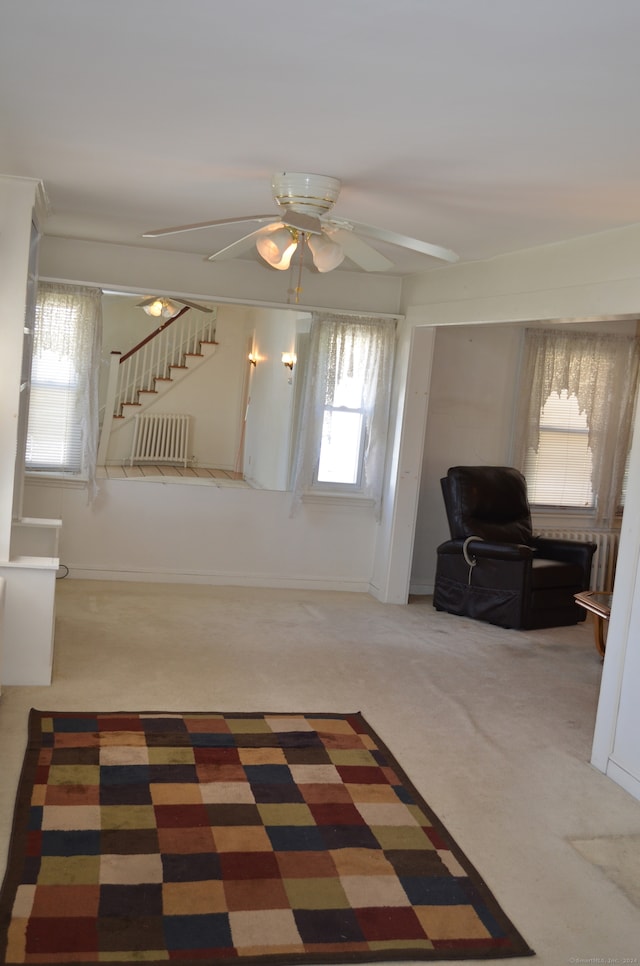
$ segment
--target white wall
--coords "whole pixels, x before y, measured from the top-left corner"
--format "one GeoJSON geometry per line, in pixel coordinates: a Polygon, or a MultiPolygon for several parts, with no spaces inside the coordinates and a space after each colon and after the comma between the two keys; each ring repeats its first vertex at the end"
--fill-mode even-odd
{"type": "Polygon", "coordinates": [[[256,366],[250,366],[244,451],[244,474],[248,481],[259,488],[287,490],[289,480],[295,373],[284,367],[281,358],[283,352],[294,352],[298,313],[279,309],[255,309],[251,314],[253,325],[252,349],[257,359],[256,366]]]}
{"type": "Polygon", "coordinates": [[[0,321],[2,352],[1,360],[0,399],[0,561],[8,560],[10,555],[12,514],[18,431],[18,416],[21,377],[32,214],[37,197],[38,183],[34,180],[0,176],[0,296],[2,300],[2,313],[0,321]]]}
{"type": "Polygon", "coordinates": [[[61,518],[60,561],[70,569],[70,577],[147,580],[266,586],[301,587],[368,592],[376,528],[369,510],[333,505],[303,504],[294,517],[290,517],[291,497],[289,493],[147,480],[101,480],[99,493],[93,504],[88,504],[85,489],[39,482],[27,484],[25,501],[29,514],[61,518]]]}
{"type": "Polygon", "coordinates": [[[0,634],[3,638],[2,672],[4,684],[46,684],[50,682],[54,623],[53,601],[58,560],[51,557],[29,556],[15,547],[20,543],[13,525],[14,483],[22,477],[23,459],[18,455],[18,415],[21,404],[22,363],[26,315],[27,281],[30,269],[29,257],[32,221],[39,229],[39,221],[44,212],[45,200],[42,185],[35,180],[0,176],[0,299],[3,309],[0,324],[0,344],[2,348],[2,377],[0,381],[0,576],[5,584],[5,597],[0,634]]]}
{"type": "Polygon", "coordinates": [[[521,332],[517,326],[495,326],[458,326],[436,328],[434,358],[425,439],[411,579],[411,593],[428,594],[433,592],[437,545],[449,537],[440,483],[440,479],[451,465],[508,464],[521,332]]]}
{"type": "MultiPolygon", "coordinates": [[[[128,289],[134,292],[144,291],[154,294],[177,294],[198,299],[287,306],[290,273],[271,269],[266,265],[237,258],[219,263],[208,262],[200,256],[176,252],[154,251],[147,247],[135,247],[45,236],[42,240],[40,270],[41,277],[95,284],[107,289],[128,289]]],[[[393,314],[398,312],[402,283],[399,277],[363,272],[335,272],[325,275],[304,270],[300,307],[323,307],[347,310],[393,314]]]]}

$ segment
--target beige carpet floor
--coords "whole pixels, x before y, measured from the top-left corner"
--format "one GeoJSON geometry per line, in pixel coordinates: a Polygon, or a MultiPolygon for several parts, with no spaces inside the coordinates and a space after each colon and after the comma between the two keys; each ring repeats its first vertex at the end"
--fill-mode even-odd
{"type": "Polygon", "coordinates": [[[0,698],[0,874],[4,869],[16,786],[24,752],[28,708],[75,710],[361,711],[486,880],[500,903],[537,954],[540,965],[640,962],[640,804],[589,765],[601,669],[590,625],[529,632],[512,632],[433,611],[429,597],[412,600],[407,606],[384,605],[363,594],[70,580],[58,580],[54,680],[52,687],[5,687],[0,698]]]}

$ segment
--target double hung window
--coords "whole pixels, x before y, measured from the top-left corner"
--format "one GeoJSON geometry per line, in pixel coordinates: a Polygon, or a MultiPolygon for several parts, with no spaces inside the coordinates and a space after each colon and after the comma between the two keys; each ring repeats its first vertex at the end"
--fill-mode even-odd
{"type": "Polygon", "coordinates": [[[515,462],[526,475],[530,502],[539,506],[583,509],[590,513],[598,524],[611,526],[623,505],[626,469],[637,389],[640,354],[638,339],[633,336],[581,332],[564,325],[557,329],[530,329],[525,331],[525,350],[520,392],[521,405],[516,433],[518,448],[515,462]]]}
{"type": "Polygon", "coordinates": [[[304,493],[337,491],[368,497],[379,510],[387,436],[392,372],[395,344],[395,324],[392,320],[316,315],[312,319],[308,358],[302,395],[302,410],[294,463],[293,486],[294,500],[299,500],[304,493]]]}
{"type": "Polygon", "coordinates": [[[60,474],[88,480],[94,476],[97,445],[97,383],[101,329],[101,290],[54,283],[40,283],[36,300],[34,342],[31,369],[28,424],[26,438],[25,469],[30,472],[60,474]]]}

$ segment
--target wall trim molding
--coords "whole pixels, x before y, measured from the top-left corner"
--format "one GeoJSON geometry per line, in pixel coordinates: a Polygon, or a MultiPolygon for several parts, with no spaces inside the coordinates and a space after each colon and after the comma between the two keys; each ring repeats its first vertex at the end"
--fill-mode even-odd
{"type": "Polygon", "coordinates": [[[640,801],[640,780],[627,771],[627,770],[616,763],[613,758],[610,758],[606,768],[606,776],[615,782],[636,799],[640,801]]]}
{"type": "Polygon", "coordinates": [[[76,568],[69,565],[69,574],[64,579],[73,579],[136,582],[198,584],[216,586],[228,586],[285,589],[323,590],[359,593],[369,593],[370,585],[368,578],[356,579],[339,578],[333,579],[308,577],[280,576],[239,573],[229,574],[209,572],[130,570],[117,571],[88,568],[76,568]]]}

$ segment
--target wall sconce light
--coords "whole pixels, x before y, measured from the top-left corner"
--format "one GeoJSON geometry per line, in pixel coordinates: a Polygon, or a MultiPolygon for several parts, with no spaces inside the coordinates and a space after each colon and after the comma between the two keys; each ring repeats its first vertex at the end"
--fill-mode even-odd
{"type": "Polygon", "coordinates": [[[252,366],[256,366],[257,365],[258,357],[254,352],[250,352],[248,356],[248,360],[252,366]]]}
{"type": "Polygon", "coordinates": [[[289,352],[282,352],[282,362],[284,366],[292,370],[297,360],[296,354],[289,352]]]}

